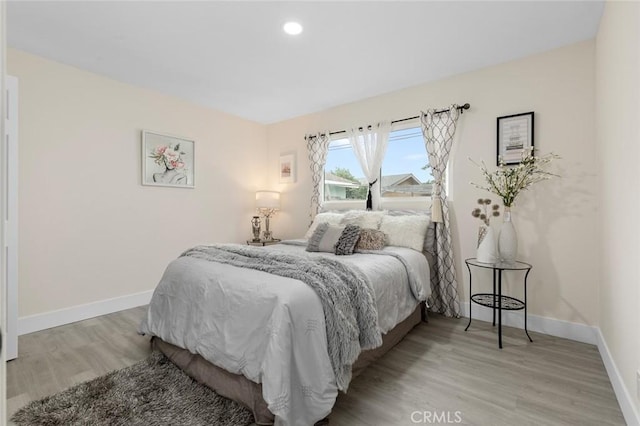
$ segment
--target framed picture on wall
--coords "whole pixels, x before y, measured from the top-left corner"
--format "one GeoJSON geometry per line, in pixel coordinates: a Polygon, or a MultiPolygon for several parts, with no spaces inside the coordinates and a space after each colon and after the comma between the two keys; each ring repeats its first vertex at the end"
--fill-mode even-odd
{"type": "Polygon", "coordinates": [[[533,148],[534,144],[534,112],[528,112],[519,114],[510,115],[497,118],[497,164],[500,164],[501,157],[505,165],[520,164],[524,151],[533,148]]]}
{"type": "Polygon", "coordinates": [[[296,179],[295,174],[295,155],[291,153],[292,154],[284,154],[280,156],[279,167],[279,183],[294,183],[296,179]]]}
{"type": "Polygon", "coordinates": [[[194,141],[189,139],[155,132],[142,130],[142,185],[186,188],[194,188],[194,183],[195,172],[194,168],[195,162],[194,141]]]}

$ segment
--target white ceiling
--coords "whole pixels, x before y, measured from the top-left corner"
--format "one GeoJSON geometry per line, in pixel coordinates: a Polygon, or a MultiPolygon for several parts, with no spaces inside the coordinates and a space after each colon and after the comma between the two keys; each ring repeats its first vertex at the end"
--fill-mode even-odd
{"type": "Polygon", "coordinates": [[[10,1],[8,5],[8,40],[10,46],[135,85],[149,88],[262,123],[271,123],[536,53],[595,37],[603,8],[601,1],[523,2],[261,2],[57,2],[10,1]],[[298,20],[304,27],[304,33],[294,38],[283,33],[282,24],[289,20],[298,20]]]}

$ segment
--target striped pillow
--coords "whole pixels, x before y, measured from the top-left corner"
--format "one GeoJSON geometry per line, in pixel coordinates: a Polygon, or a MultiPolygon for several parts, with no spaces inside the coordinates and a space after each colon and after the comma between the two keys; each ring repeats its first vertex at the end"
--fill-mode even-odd
{"type": "Polygon", "coordinates": [[[344,228],[343,226],[333,225],[325,222],[318,224],[308,241],[306,250],[310,252],[326,252],[335,253],[335,248],[344,228]]]}

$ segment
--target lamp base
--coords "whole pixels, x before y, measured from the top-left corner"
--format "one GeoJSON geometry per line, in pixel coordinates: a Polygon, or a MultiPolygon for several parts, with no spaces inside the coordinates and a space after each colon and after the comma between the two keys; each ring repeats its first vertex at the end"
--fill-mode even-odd
{"type": "Polygon", "coordinates": [[[271,231],[270,230],[270,217],[274,214],[274,210],[269,210],[262,213],[264,214],[265,222],[265,229],[263,232],[263,240],[266,241],[272,241],[273,239],[273,235],[271,231]]]}

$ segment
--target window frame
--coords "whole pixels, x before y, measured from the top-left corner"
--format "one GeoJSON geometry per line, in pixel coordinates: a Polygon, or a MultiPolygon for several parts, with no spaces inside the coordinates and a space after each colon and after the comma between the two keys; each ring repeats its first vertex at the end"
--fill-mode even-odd
{"type": "MultiPolygon", "coordinates": [[[[431,205],[432,196],[418,197],[382,197],[380,193],[380,209],[385,210],[398,209],[429,210],[431,205]]],[[[323,168],[323,177],[320,194],[322,202],[322,210],[364,210],[366,207],[366,200],[335,200],[325,201],[325,192],[324,190],[325,172],[323,168]]],[[[418,118],[409,120],[398,123],[394,123],[391,127],[390,132],[414,128],[421,129],[421,124],[418,118]]],[[[340,135],[335,135],[330,138],[330,143],[335,140],[346,139],[340,135]]],[[[448,188],[448,183],[449,167],[447,167],[445,179],[445,188],[448,188]]],[[[381,185],[377,185],[379,191],[381,191],[381,185]]],[[[382,169],[379,173],[381,176],[382,169]]]]}

